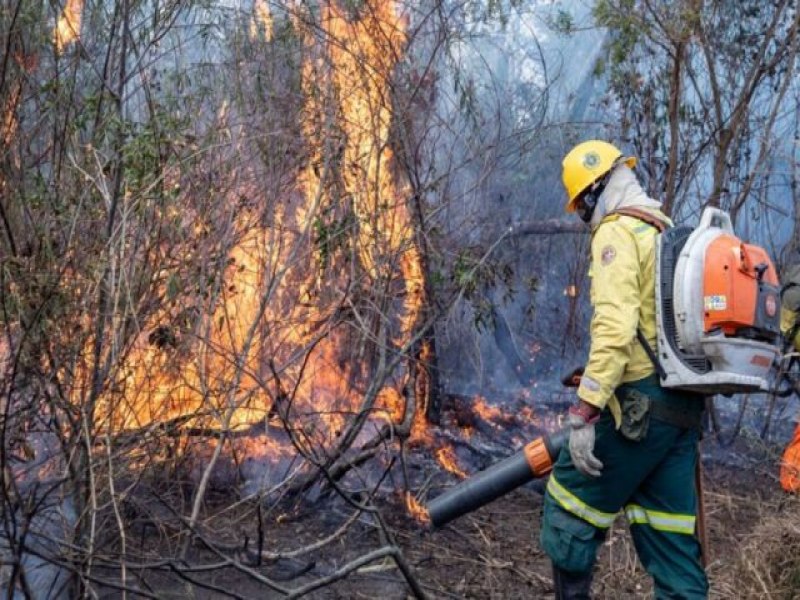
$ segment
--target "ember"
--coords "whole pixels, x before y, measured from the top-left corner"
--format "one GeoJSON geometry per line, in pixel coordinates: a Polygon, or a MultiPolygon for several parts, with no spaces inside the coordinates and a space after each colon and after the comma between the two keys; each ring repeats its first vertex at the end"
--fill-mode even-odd
{"type": "Polygon", "coordinates": [[[435,451],[435,455],[441,466],[451,473],[461,478],[465,478],[469,475],[459,467],[457,461],[458,460],[452,447],[448,446],[443,446],[435,451]]]}
{"type": "Polygon", "coordinates": [[[405,492],[405,501],[407,510],[410,515],[422,523],[426,524],[430,524],[430,517],[426,508],[421,504],[417,500],[411,492],[405,492]]]}

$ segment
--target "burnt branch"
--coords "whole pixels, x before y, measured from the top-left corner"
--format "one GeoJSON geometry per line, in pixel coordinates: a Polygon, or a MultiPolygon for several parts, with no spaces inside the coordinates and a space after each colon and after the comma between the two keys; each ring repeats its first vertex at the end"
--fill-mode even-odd
{"type": "Polygon", "coordinates": [[[559,235],[563,234],[586,235],[592,233],[586,225],[579,221],[572,222],[559,219],[550,219],[537,222],[519,224],[512,227],[509,231],[509,237],[531,235],[559,235]]]}

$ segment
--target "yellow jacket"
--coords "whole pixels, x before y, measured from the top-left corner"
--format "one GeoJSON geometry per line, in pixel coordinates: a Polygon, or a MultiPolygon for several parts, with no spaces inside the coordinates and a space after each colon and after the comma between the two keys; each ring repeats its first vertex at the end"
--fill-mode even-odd
{"type": "MultiPolygon", "coordinates": [[[[798,317],[798,313],[789,309],[784,306],[781,310],[781,330],[784,335],[788,335],[793,327],[798,317]]],[[[795,335],[793,342],[795,351],[800,351],[800,330],[795,335]]]]}
{"type": "MultiPolygon", "coordinates": [[[[620,422],[620,408],[613,392],[621,383],[638,380],[650,375],[656,370],[636,336],[637,328],[641,329],[651,348],[656,349],[655,283],[655,242],[658,232],[656,228],[634,217],[611,214],[603,219],[593,233],[591,244],[591,265],[589,273],[591,280],[590,298],[594,311],[590,326],[591,340],[589,359],[577,393],[581,399],[602,409],[608,404],[618,426],[620,422]]],[[[655,210],[648,210],[652,214],[669,223],[663,214],[655,210]]]]}

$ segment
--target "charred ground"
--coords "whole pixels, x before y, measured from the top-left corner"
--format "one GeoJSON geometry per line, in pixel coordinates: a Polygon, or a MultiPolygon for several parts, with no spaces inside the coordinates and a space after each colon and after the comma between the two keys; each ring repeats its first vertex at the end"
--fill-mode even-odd
{"type": "MultiPolygon", "coordinates": [[[[209,495],[203,521],[207,526],[189,550],[186,561],[161,562],[164,556],[175,555],[178,544],[169,525],[174,508],[186,500],[176,496],[139,500],[139,538],[128,541],[145,565],[150,557],[150,565],[128,573],[158,598],[265,598],[259,575],[314,598],[411,598],[407,581],[389,555],[366,563],[341,577],[354,561],[388,545],[399,547],[420,586],[432,598],[552,598],[549,561],[538,546],[543,484],[536,481],[436,531],[410,515],[403,494],[382,485],[378,493],[348,495],[348,502],[336,493],[321,494],[315,502],[286,500],[267,509],[257,509],[252,499],[230,506],[230,490],[217,489],[209,495]],[[201,565],[219,565],[221,547],[238,562],[227,568],[203,569],[201,565]],[[303,588],[313,581],[321,582],[331,580],[317,589],[303,588]],[[320,547],[293,555],[292,549],[320,547]]],[[[800,591],[800,499],[783,493],[777,481],[777,466],[782,448],[778,442],[765,442],[746,426],[732,442],[724,444],[711,432],[702,443],[706,510],[710,548],[708,567],[713,598],[795,598],[800,591]]],[[[613,525],[601,552],[593,590],[596,598],[652,598],[652,585],[637,560],[623,517],[613,525]]],[[[409,480],[424,483],[420,500],[432,498],[459,479],[441,469],[424,448],[408,448],[405,459],[409,480]]],[[[791,423],[785,422],[776,427],[775,438],[783,438],[791,423]]],[[[103,577],[116,579],[120,573],[108,571],[103,577]]],[[[721,420],[724,427],[733,424],[731,418],[721,420]]]]}

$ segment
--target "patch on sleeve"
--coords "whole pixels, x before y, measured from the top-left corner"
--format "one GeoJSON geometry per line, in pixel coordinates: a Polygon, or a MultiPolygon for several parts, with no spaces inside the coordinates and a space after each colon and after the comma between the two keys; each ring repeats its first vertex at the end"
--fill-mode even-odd
{"type": "Polygon", "coordinates": [[[607,245],[602,249],[601,254],[601,265],[606,266],[613,262],[616,257],[616,251],[615,247],[611,245],[607,245]]]}
{"type": "Polygon", "coordinates": [[[589,391],[594,392],[600,392],[601,388],[600,384],[586,375],[582,375],[581,380],[580,387],[584,388],[589,391]]]}

